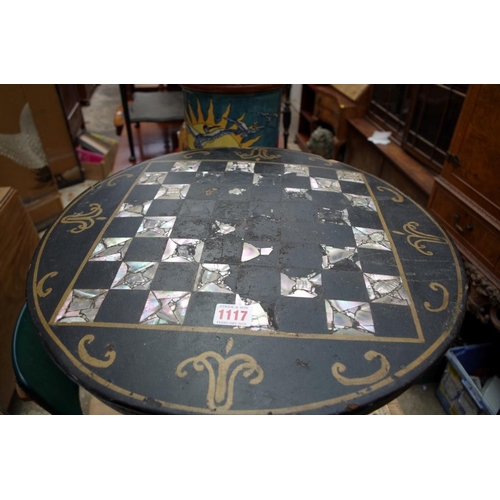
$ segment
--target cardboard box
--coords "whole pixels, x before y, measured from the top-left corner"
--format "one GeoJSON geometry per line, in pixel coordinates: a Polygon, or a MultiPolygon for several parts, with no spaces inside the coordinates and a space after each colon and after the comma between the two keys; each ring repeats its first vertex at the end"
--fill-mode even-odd
{"type": "Polygon", "coordinates": [[[83,178],[74,149],[68,123],[59,96],[56,85],[21,85],[26,101],[29,103],[35,125],[48,161],[48,165],[60,188],[76,183],[81,182],[83,178]]]}
{"type": "Polygon", "coordinates": [[[28,202],[24,201],[24,206],[35,226],[37,231],[41,231],[48,228],[59,216],[63,210],[63,205],[59,191],[57,189],[49,193],[45,194],[42,198],[28,202]]]}
{"type": "Polygon", "coordinates": [[[81,165],[84,175],[85,180],[101,180],[106,178],[112,170],[115,161],[118,148],[118,142],[108,139],[110,141],[107,146],[108,148],[104,155],[103,159],[100,163],[94,162],[89,162],[81,161],[81,165]]]}
{"type": "Polygon", "coordinates": [[[55,85],[0,85],[0,152],[0,186],[10,186],[17,191],[37,228],[43,229],[61,213],[62,207],[58,191],[58,184],[66,185],[80,181],[82,177],[55,85]]]}

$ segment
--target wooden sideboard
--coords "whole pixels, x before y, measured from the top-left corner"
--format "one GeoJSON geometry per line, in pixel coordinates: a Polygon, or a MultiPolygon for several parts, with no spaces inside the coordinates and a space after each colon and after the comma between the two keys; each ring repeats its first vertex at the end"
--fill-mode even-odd
{"type": "Polygon", "coordinates": [[[455,131],[441,175],[436,180],[429,203],[429,209],[452,235],[465,259],[471,287],[470,293],[469,307],[484,323],[490,319],[495,326],[500,329],[500,178],[498,164],[500,160],[500,85],[470,85],[455,131]]]}
{"type": "Polygon", "coordinates": [[[340,159],[347,137],[347,121],[352,118],[363,116],[366,112],[369,100],[369,93],[365,85],[364,91],[354,100],[330,85],[310,84],[304,84],[302,89],[301,108],[299,117],[298,132],[296,136],[296,142],[303,151],[309,152],[307,142],[316,128],[321,125],[332,130],[334,134],[333,159],[340,159]]]}
{"type": "Polygon", "coordinates": [[[433,188],[435,174],[404,151],[400,146],[392,142],[387,145],[377,145],[367,140],[379,128],[365,118],[356,118],[348,121],[348,140],[344,159],[345,163],[371,174],[377,176],[393,185],[417,202],[425,206],[428,200],[433,188]]]}
{"type": "Polygon", "coordinates": [[[500,177],[497,166],[500,160],[500,85],[468,85],[458,121],[455,126],[442,171],[436,172],[410,154],[395,140],[386,145],[376,145],[367,140],[379,127],[367,113],[372,88],[356,102],[329,85],[304,85],[303,89],[298,131],[296,141],[303,151],[308,151],[307,142],[311,134],[318,125],[325,125],[335,132],[334,145],[334,158],[366,172],[377,176],[390,183],[419,203],[428,207],[455,240],[464,258],[469,280],[469,310],[484,323],[491,321],[496,328],[500,330],[500,177]]]}

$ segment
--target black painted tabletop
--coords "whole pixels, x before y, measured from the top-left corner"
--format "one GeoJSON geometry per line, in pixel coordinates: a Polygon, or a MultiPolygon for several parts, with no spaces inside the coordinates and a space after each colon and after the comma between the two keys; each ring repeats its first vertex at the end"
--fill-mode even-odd
{"type": "Polygon", "coordinates": [[[337,162],[288,150],[258,148],[194,151],[169,155],[133,166],[99,183],[73,202],[44,236],[35,255],[28,280],[28,306],[46,348],[65,373],[102,400],[124,412],[155,413],[339,413],[372,411],[406,388],[446,351],[459,327],[465,310],[465,281],[461,260],[448,236],[426,210],[383,181],[337,162]]]}

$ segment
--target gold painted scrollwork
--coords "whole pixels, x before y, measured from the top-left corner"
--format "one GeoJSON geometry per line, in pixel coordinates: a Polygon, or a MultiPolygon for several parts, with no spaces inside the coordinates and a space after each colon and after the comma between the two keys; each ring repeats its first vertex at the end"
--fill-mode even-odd
{"type": "Polygon", "coordinates": [[[387,191],[395,195],[395,196],[391,198],[391,200],[397,203],[402,203],[404,200],[403,196],[394,189],[389,187],[381,186],[377,186],[377,190],[383,192],[383,191],[387,191]]]}
{"type": "MultiPolygon", "coordinates": [[[[206,370],[208,373],[208,380],[207,405],[210,410],[228,410],[233,405],[234,385],[237,375],[241,372],[251,385],[257,385],[264,379],[264,372],[253,357],[245,354],[238,354],[225,359],[219,354],[213,351],[207,351],[197,356],[189,358],[180,363],[175,372],[178,377],[183,378],[187,376],[186,366],[192,363],[195,370],[199,372],[206,370]],[[217,373],[215,372],[211,360],[217,364],[217,373]],[[237,362],[241,362],[240,364],[236,365],[237,362]]],[[[228,355],[233,345],[233,340],[231,336],[226,346],[226,355],[228,355]]]]}
{"type": "Polygon", "coordinates": [[[52,291],[50,287],[45,290],[43,290],[43,286],[44,286],[46,280],[52,277],[54,277],[58,275],[58,271],[53,271],[55,272],[50,272],[41,278],[38,282],[36,286],[37,295],[40,297],[45,297],[49,295],[52,291]]]}
{"type": "Polygon", "coordinates": [[[109,351],[104,354],[106,360],[102,360],[91,356],[88,352],[85,344],[91,344],[95,339],[94,335],[89,334],[82,337],[78,345],[78,353],[80,358],[87,364],[94,367],[101,368],[106,368],[113,364],[116,358],[116,351],[109,351]]]}
{"type": "Polygon", "coordinates": [[[390,365],[387,359],[384,355],[371,350],[364,354],[364,358],[368,361],[371,361],[376,358],[380,358],[381,367],[376,372],[369,376],[356,378],[349,378],[342,375],[342,373],[346,371],[346,366],[343,364],[338,362],[333,365],[331,369],[333,377],[342,384],[347,386],[352,385],[366,385],[378,382],[384,378],[389,373],[390,365]]]}
{"type": "Polygon", "coordinates": [[[398,231],[393,231],[393,233],[401,235],[407,234],[407,242],[422,254],[430,256],[434,253],[426,249],[427,247],[422,243],[426,243],[447,244],[445,238],[438,236],[428,234],[418,231],[419,224],[413,221],[409,222],[403,226],[405,233],[398,231]]]}
{"type": "Polygon", "coordinates": [[[98,217],[103,211],[99,203],[93,203],[89,205],[90,210],[88,213],[80,214],[75,214],[66,216],[61,219],[61,223],[66,224],[78,224],[78,226],[69,231],[74,234],[80,233],[90,228],[95,224],[95,220],[105,220],[107,217],[98,217]]]}
{"type": "Polygon", "coordinates": [[[207,151],[190,151],[192,152],[188,152],[184,153],[183,158],[186,159],[192,159],[193,157],[193,155],[198,155],[209,156],[211,153],[207,151]]]}
{"type": "Polygon", "coordinates": [[[436,308],[432,308],[430,302],[426,301],[424,304],[425,309],[431,312],[440,312],[444,310],[448,307],[449,301],[449,293],[446,287],[439,283],[433,282],[428,286],[434,291],[442,290],[443,294],[443,301],[440,307],[436,308]]]}
{"type": "Polygon", "coordinates": [[[116,185],[115,181],[120,178],[124,177],[129,178],[134,176],[131,174],[126,173],[122,173],[112,177],[112,178],[108,180],[107,185],[111,187],[112,187],[116,185]]]}
{"type": "Polygon", "coordinates": [[[271,153],[265,148],[254,148],[249,152],[243,152],[243,151],[234,153],[238,156],[243,159],[249,160],[272,159],[276,159],[281,158],[281,154],[275,154],[271,153]]]}

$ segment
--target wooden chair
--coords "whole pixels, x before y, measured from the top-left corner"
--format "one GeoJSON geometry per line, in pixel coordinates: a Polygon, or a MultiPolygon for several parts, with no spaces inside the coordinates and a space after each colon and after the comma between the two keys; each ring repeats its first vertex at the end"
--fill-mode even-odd
{"type": "Polygon", "coordinates": [[[127,132],[130,151],[130,155],[129,159],[132,163],[136,160],[131,125],[133,122],[138,127],[141,122],[159,122],[157,123],[172,122],[180,127],[184,120],[183,97],[182,91],[171,91],[160,87],[156,90],[146,89],[140,89],[131,84],[119,84],[123,110],[123,115],[127,132]],[[128,97],[132,97],[131,102],[128,97]]]}

